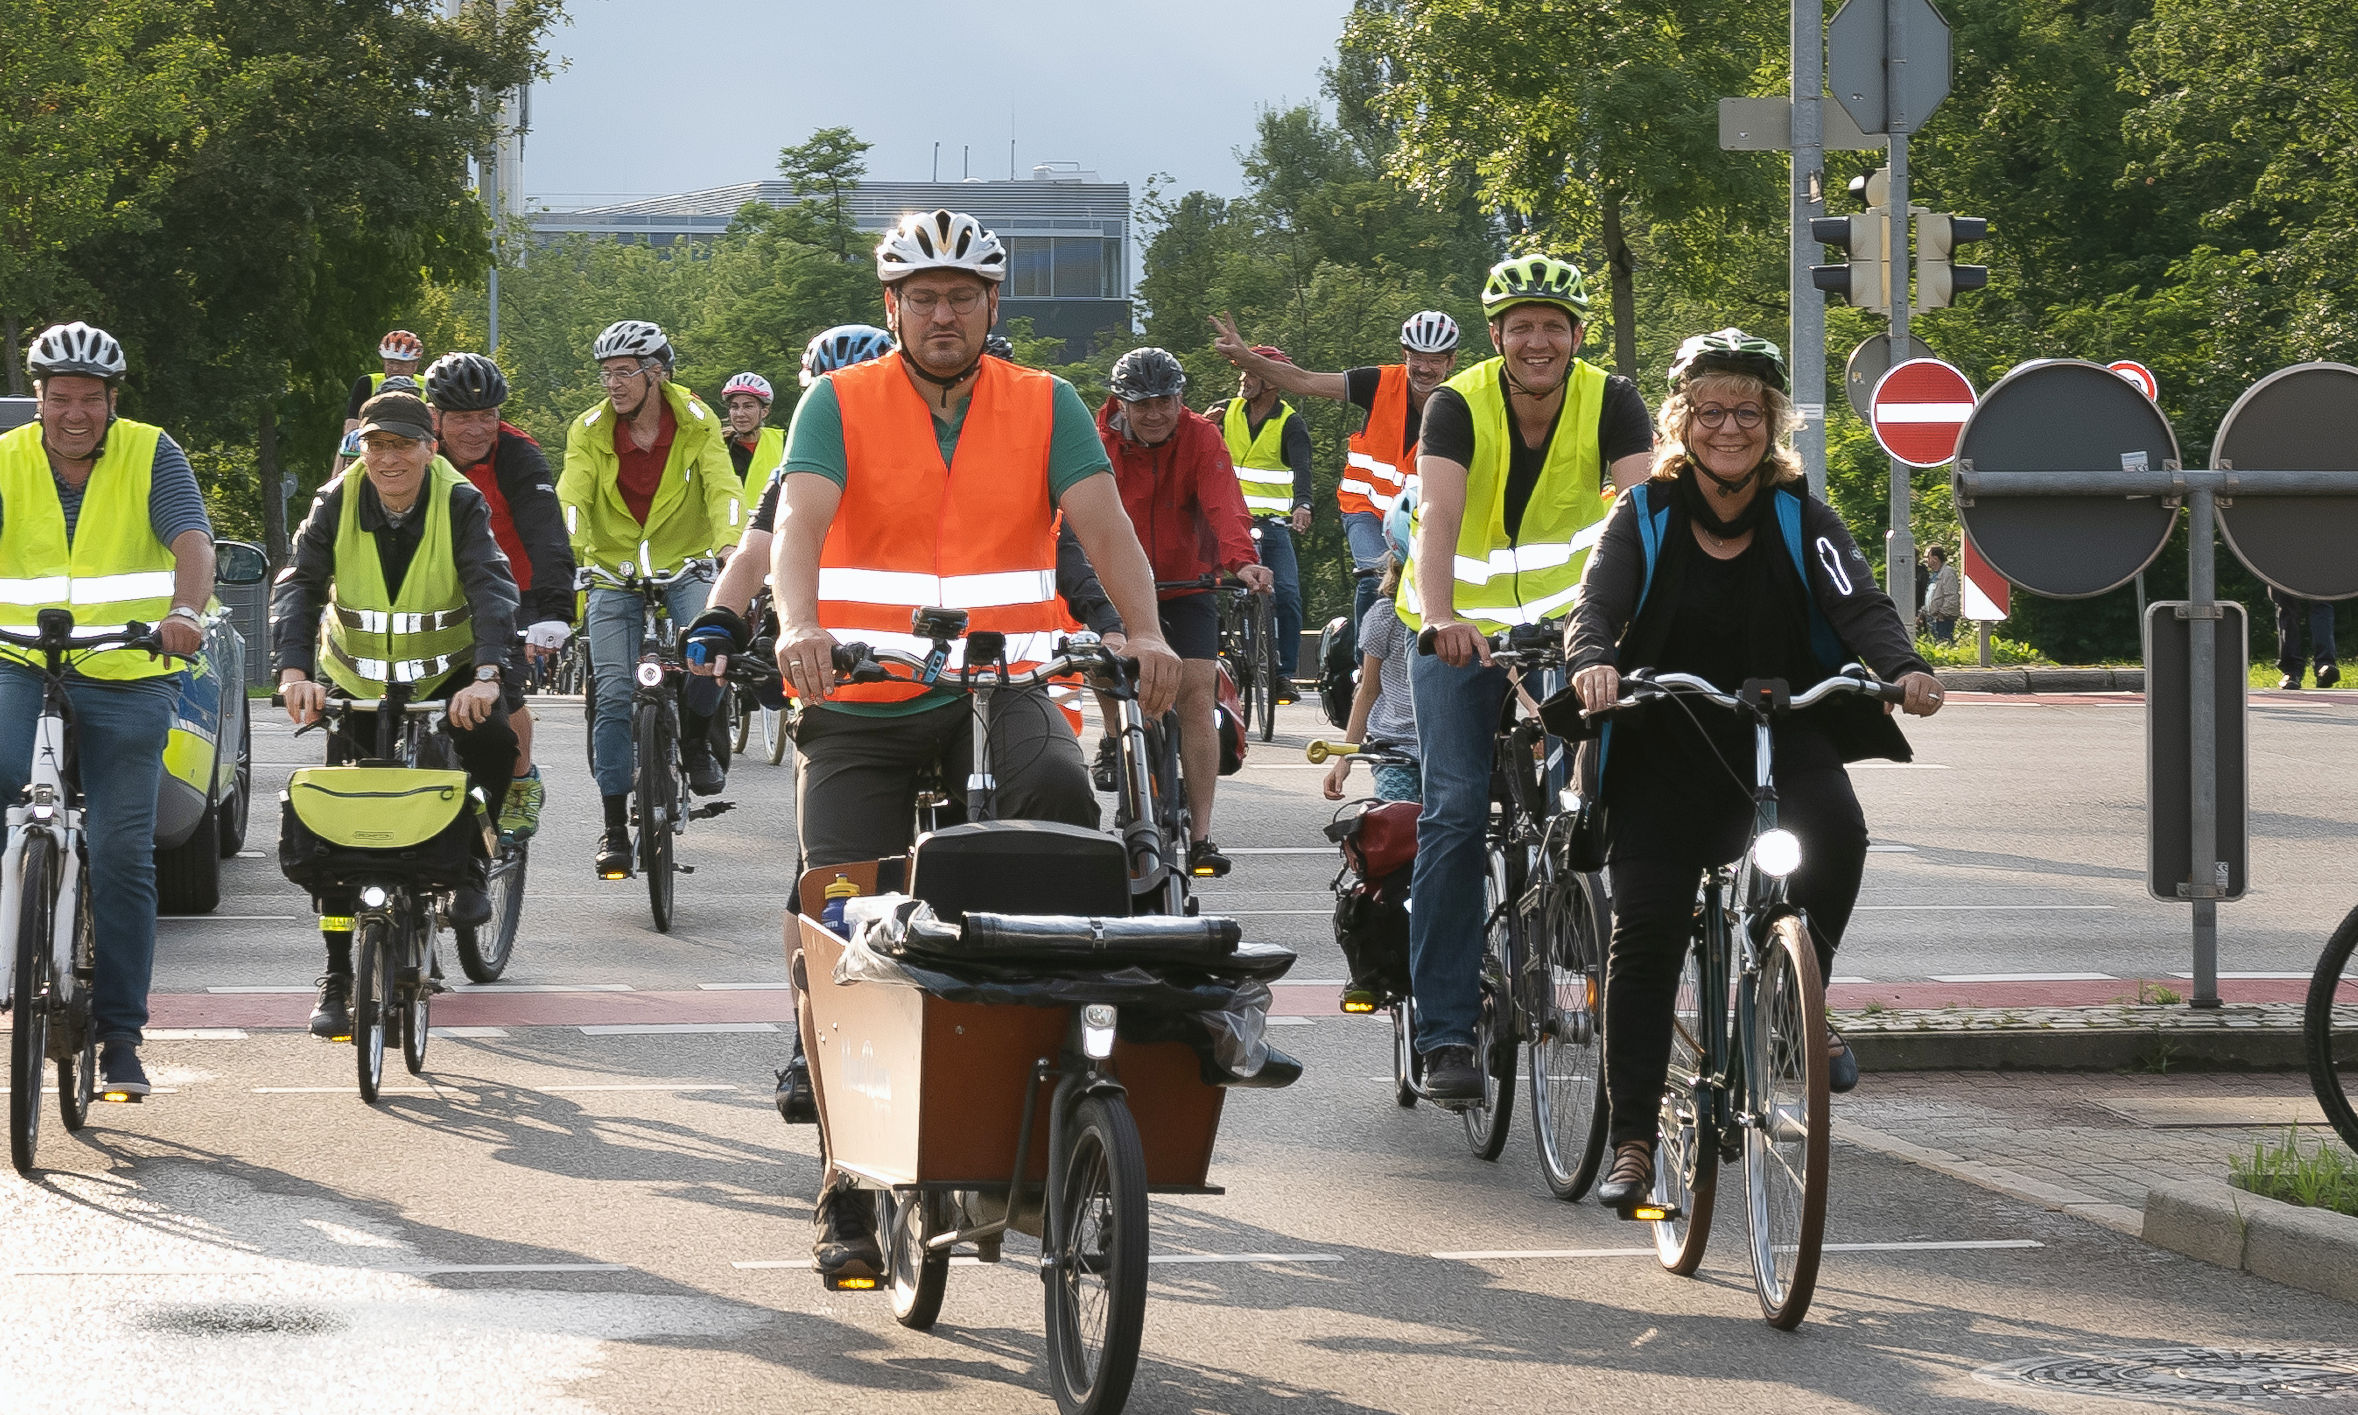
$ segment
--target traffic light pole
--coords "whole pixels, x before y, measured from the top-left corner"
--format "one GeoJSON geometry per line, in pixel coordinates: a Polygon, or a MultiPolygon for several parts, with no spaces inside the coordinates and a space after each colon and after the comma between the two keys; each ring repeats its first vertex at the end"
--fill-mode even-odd
{"type": "MultiPolygon", "coordinates": [[[[1908,342],[1911,299],[1910,282],[1908,137],[1917,116],[1905,111],[1904,57],[1907,53],[1905,4],[1887,4],[1886,9],[1886,103],[1888,148],[1886,270],[1892,357],[1895,364],[1905,358],[1908,342]]],[[[1912,468],[1894,456],[1889,463],[1889,528],[1886,547],[1886,588],[1905,624],[1913,624],[1915,612],[1915,547],[1911,523],[1912,468]]]]}
{"type": "Polygon", "coordinates": [[[1820,253],[1812,234],[1812,219],[1825,213],[1823,170],[1824,17],[1823,0],[1791,0],[1792,84],[1789,285],[1790,330],[1789,357],[1793,399],[1804,420],[1795,440],[1812,496],[1826,500],[1826,400],[1825,297],[1814,285],[1811,270],[1820,253]]]}

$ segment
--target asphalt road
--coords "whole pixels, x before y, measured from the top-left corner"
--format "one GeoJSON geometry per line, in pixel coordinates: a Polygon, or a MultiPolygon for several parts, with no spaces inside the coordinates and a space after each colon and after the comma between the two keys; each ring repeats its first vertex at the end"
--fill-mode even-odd
{"type": "MultiPolygon", "coordinates": [[[[268,802],[313,741],[258,722],[256,835],[217,917],[164,924],[149,1104],[102,1109],[82,1136],[45,1132],[42,1176],[0,1181],[1,1283],[18,1335],[0,1347],[0,1410],[419,1411],[1044,1411],[1040,1289],[1018,1240],[997,1268],[957,1266],[934,1334],[901,1331],[879,1296],[824,1293],[806,1269],[816,1135],[780,1125],[767,1096],[786,1044],[778,924],[792,862],[789,773],[743,761],[731,785],[738,809],[689,833],[677,932],[652,933],[639,885],[590,879],[591,804],[576,708],[551,707],[541,735],[551,797],[511,983],[443,999],[426,1070],[372,1110],[351,1094],[351,1052],[290,1031],[310,1005],[302,990],[321,967],[303,898],[276,875],[268,802]]],[[[1743,1265],[1741,1218],[1723,1211],[1712,1258],[1693,1281],[1661,1272],[1640,1229],[1545,1196],[1522,1114],[1497,1164],[1471,1159],[1454,1118],[1390,1102],[1386,1027],[1304,1005],[1274,1036],[1309,1065],[1295,1089],[1232,1095],[1208,1196],[1155,1201],[1154,1227],[1157,1267],[1134,1411],[1424,1412],[1469,1409],[2112,1410],[2116,1399],[1997,1383],[1983,1372],[2011,1362],[2162,1347],[2349,1346],[2358,1310],[2152,1250],[2114,1233],[1839,1144],[1827,1271],[1809,1324],[1791,1336],[1762,1325],[1743,1265]]],[[[1891,980],[1992,973],[2183,971],[2184,911],[2142,897],[2140,715],[2132,707],[1960,704],[1914,731],[1920,767],[1858,774],[1879,852],[1842,972],[1891,980]]],[[[2303,699],[2258,711],[2252,762],[2261,793],[2253,899],[2224,911],[2232,969],[2297,969],[2344,908],[2338,847],[2358,825],[2333,776],[2352,759],[2353,709],[2303,699]]],[[[1302,951],[1301,981],[1342,976],[1328,932],[1318,776],[1289,751],[1313,726],[1300,707],[1223,796],[1219,838],[1249,852],[1206,904],[1302,951]]]]}

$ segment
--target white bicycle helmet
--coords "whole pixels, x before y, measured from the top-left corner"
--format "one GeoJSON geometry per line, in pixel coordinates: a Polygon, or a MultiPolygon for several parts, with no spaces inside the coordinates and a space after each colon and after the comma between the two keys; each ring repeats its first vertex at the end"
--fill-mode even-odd
{"type": "Polygon", "coordinates": [[[774,389],[768,380],[757,373],[748,371],[739,373],[730,378],[721,391],[721,398],[724,403],[731,397],[740,393],[752,395],[766,406],[774,401],[774,389]]]}
{"type": "Polygon", "coordinates": [[[610,324],[598,337],[593,348],[593,360],[601,362],[609,358],[626,357],[642,359],[662,359],[669,348],[667,339],[660,327],[652,322],[625,319],[610,324]]]}
{"type": "Polygon", "coordinates": [[[422,340],[415,333],[405,330],[394,330],[385,335],[379,345],[378,356],[382,359],[416,361],[422,359],[424,351],[422,340]]]}
{"type": "Polygon", "coordinates": [[[939,209],[929,214],[909,213],[879,241],[875,251],[879,280],[889,286],[924,270],[945,269],[975,274],[995,284],[1003,281],[1009,265],[1005,244],[971,215],[939,209]]]}
{"type": "Polygon", "coordinates": [[[58,374],[82,375],[100,378],[112,385],[127,373],[127,361],[119,342],[104,330],[78,321],[51,326],[35,338],[26,355],[28,373],[36,381],[58,374]]]}
{"type": "Polygon", "coordinates": [[[1439,311],[1427,310],[1415,314],[1404,323],[1401,330],[1401,344],[1406,351],[1421,353],[1441,353],[1453,351],[1459,343],[1461,329],[1451,317],[1439,311]]]}

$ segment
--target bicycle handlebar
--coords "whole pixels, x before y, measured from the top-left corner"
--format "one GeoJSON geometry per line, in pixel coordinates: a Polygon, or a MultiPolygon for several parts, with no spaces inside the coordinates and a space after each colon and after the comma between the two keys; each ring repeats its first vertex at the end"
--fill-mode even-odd
{"type": "Polygon", "coordinates": [[[1113,675],[1115,692],[1126,690],[1137,674],[1138,659],[1113,655],[1094,635],[1080,634],[1064,639],[1057,656],[1019,673],[991,664],[952,667],[889,649],[879,649],[860,642],[839,643],[831,652],[831,662],[840,684],[911,682],[924,686],[944,685],[967,689],[1035,686],[1066,674],[1113,675]],[[892,665],[908,669],[915,677],[901,678],[884,671],[892,665]]]}
{"type": "Polygon", "coordinates": [[[43,624],[41,631],[29,635],[0,629],[0,642],[34,652],[78,653],[114,649],[145,649],[159,658],[194,658],[190,655],[175,654],[163,648],[155,626],[134,620],[120,627],[75,638],[70,618],[61,632],[51,633],[51,625],[43,624]]]}
{"type": "Polygon", "coordinates": [[[637,592],[651,588],[661,589],[684,580],[705,578],[721,564],[715,557],[696,557],[685,561],[677,570],[656,574],[637,566],[624,565],[614,572],[595,564],[577,566],[574,588],[578,590],[600,586],[637,592]]]}
{"type": "Polygon", "coordinates": [[[1383,743],[1330,742],[1324,739],[1313,739],[1305,748],[1306,759],[1313,764],[1320,764],[1331,758],[1359,757],[1375,765],[1408,765],[1414,761],[1395,746],[1383,743]]]}
{"type": "Polygon", "coordinates": [[[1621,681],[1626,694],[1607,708],[1583,714],[1592,719],[1673,696],[1694,696],[1731,711],[1777,715],[1810,707],[1829,697],[1850,694],[1874,697],[1886,703],[1903,703],[1907,694],[1903,686],[1867,677],[1865,670],[1855,668],[1826,679],[1797,694],[1789,692],[1783,679],[1750,679],[1740,693],[1730,694],[1696,675],[1677,673],[1655,675],[1636,669],[1621,681]]]}
{"type": "MultiPolygon", "coordinates": [[[[1515,666],[1531,665],[1545,667],[1560,664],[1564,650],[1561,633],[1561,620],[1547,620],[1532,624],[1514,626],[1500,633],[1484,636],[1484,642],[1492,649],[1492,662],[1515,666]]],[[[1439,627],[1427,625],[1418,634],[1416,645],[1420,657],[1434,655],[1439,627]]]]}

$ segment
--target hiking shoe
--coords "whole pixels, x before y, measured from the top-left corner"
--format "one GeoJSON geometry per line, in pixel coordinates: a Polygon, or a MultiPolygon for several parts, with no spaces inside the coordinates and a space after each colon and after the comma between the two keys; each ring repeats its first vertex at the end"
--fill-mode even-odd
{"type": "Polygon", "coordinates": [[[1434,1102],[1471,1102],[1481,1100],[1484,1090],[1482,1074],[1475,1063],[1473,1047],[1465,1045],[1437,1047],[1424,1055],[1424,1091],[1434,1102]]]}
{"type": "Polygon", "coordinates": [[[138,1058],[136,1044],[121,1040],[104,1043],[99,1057],[97,1091],[101,1099],[111,1102],[139,1103],[151,1091],[149,1080],[138,1058]]]}
{"type": "Polygon", "coordinates": [[[349,1041],[353,1031],[350,1007],[351,979],[346,975],[331,973],[317,980],[320,990],[318,1001],[309,1021],[309,1031],[317,1038],[333,1041],[349,1041]]]}
{"type": "Polygon", "coordinates": [[[699,739],[686,742],[685,757],[691,791],[698,796],[714,796],[726,787],[726,774],[709,742],[699,739]]]}
{"type": "Polygon", "coordinates": [[[2341,675],[2336,664],[2329,663],[2317,668],[2315,674],[2316,687],[2329,688],[2337,684],[2341,675]]]}
{"type": "Polygon", "coordinates": [[[537,765],[525,775],[512,779],[508,786],[498,823],[498,832],[509,839],[519,841],[528,840],[536,834],[544,802],[544,789],[539,771],[537,765]]]}
{"type": "Polygon", "coordinates": [[[1118,741],[1112,736],[1102,736],[1091,771],[1093,785],[1097,791],[1112,793],[1118,789],[1121,769],[1121,760],[1118,741]]]}
{"type": "Polygon", "coordinates": [[[1222,853],[1214,842],[1207,838],[1193,842],[1189,854],[1189,868],[1192,875],[1199,878],[1225,878],[1233,867],[1230,859],[1222,853]]]}
{"type": "Polygon", "coordinates": [[[594,869],[598,878],[612,880],[626,878],[630,875],[633,849],[628,827],[610,826],[603,833],[595,858],[594,869]]]}
{"type": "Polygon", "coordinates": [[[2279,690],[2299,690],[2303,688],[2302,677],[2297,673],[2284,675],[2277,686],[2279,690]]]}
{"type": "Polygon", "coordinates": [[[823,1282],[831,1289],[848,1281],[872,1287],[884,1277],[884,1262],[874,1229],[875,1206],[870,1198],[848,1182],[840,1182],[820,1197],[814,1209],[813,1262],[823,1282]]]}
{"type": "Polygon", "coordinates": [[[818,1119],[814,1096],[805,1059],[796,1055],[783,1070],[776,1071],[777,1081],[775,1104],[783,1120],[789,1124],[816,1124],[818,1119]]]}

